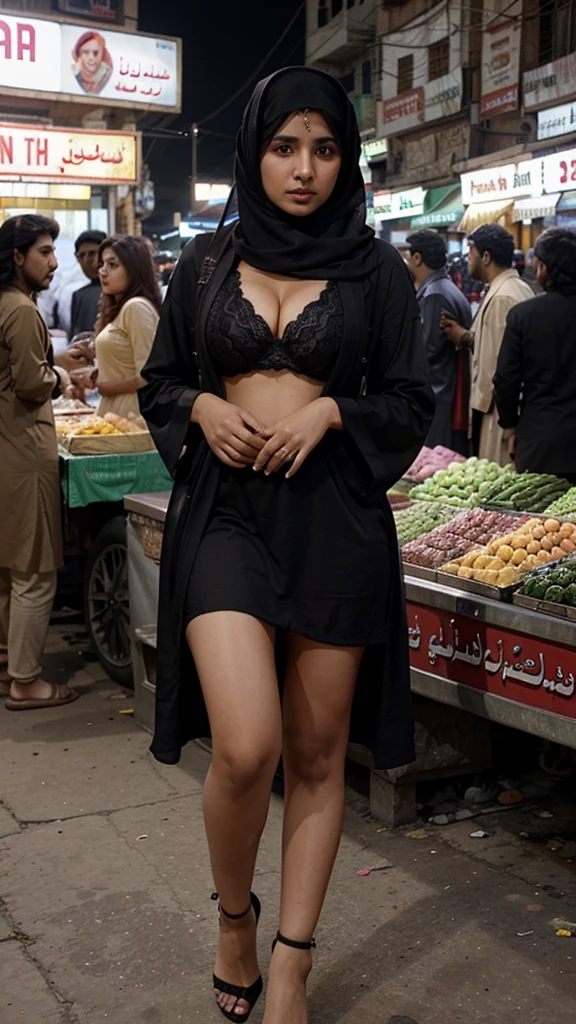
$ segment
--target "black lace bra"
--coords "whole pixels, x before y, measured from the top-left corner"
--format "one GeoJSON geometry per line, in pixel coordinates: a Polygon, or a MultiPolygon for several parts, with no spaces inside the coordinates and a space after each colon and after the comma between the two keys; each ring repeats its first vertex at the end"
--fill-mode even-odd
{"type": "Polygon", "coordinates": [[[236,268],[226,279],[214,300],[206,325],[206,343],[211,356],[221,376],[230,377],[259,370],[287,370],[323,382],[327,381],[335,364],[342,340],[343,314],[336,282],[329,282],[318,299],[307,304],[296,319],[287,324],[281,339],[275,338],[266,320],[255,312],[253,305],[242,293],[240,273],[236,268]]]}

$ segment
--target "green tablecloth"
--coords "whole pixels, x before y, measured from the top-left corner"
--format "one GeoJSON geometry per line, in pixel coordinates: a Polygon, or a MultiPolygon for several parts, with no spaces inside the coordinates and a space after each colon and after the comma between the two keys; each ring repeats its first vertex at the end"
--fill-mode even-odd
{"type": "Polygon", "coordinates": [[[63,493],[66,505],[71,508],[84,506],[97,502],[113,502],[122,501],[125,495],[135,493],[154,493],[172,489],[173,481],[157,451],[129,454],[82,456],[71,455],[66,449],[59,447],[62,471],[61,476],[63,493]]]}

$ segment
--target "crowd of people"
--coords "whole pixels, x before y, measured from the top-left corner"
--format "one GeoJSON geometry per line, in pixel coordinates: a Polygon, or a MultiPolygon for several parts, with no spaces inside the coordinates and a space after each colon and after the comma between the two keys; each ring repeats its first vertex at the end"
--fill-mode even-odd
{"type": "Polygon", "coordinates": [[[48,218],[31,214],[7,219],[0,228],[0,459],[4,481],[0,494],[0,688],[9,710],[49,707],[74,701],[78,693],[42,679],[42,658],[56,589],[57,571],[63,559],[58,451],[51,400],[60,396],[84,397],[87,389],[98,389],[98,412],[139,416],[137,392],[144,382],[140,372],[150,353],[162,304],[149,243],[140,237],[107,238],[103,233],[85,232],[76,240],[76,259],[90,283],[71,288],[71,276],[66,276],[56,294],[53,312],[57,340],[64,335],[67,344],[54,353],[53,339],[35,298],[49,292],[58,265],[54,249],[60,226],[48,218]]]}
{"type": "Polygon", "coordinates": [[[56,268],[57,223],[35,214],[7,219],[0,227],[0,522],[0,688],[9,711],[53,707],[77,700],[77,692],[42,678],[42,657],[62,554],[58,452],[51,399],[99,392],[98,412],[143,417],[175,482],[166,520],[161,568],[156,670],[156,715],[152,753],[162,763],[177,764],[184,743],[212,731],[212,758],[204,795],[205,821],[220,914],[220,939],[213,983],[218,1008],[228,1020],[246,1021],[263,989],[255,945],[260,903],[251,886],[274,773],[283,756],[285,796],[281,907],[268,980],[265,1021],[304,1023],[315,930],[339,843],[344,805],[344,765],[349,737],[369,749],[377,770],[406,765],[414,756],[407,629],[397,539],[387,491],[408,469],[426,440],[525,470],[549,471],[575,479],[576,379],[576,232],[557,228],[543,233],[533,254],[540,295],[518,274],[513,236],[499,225],[482,225],[470,234],[467,275],[485,290],[473,319],[470,298],[454,281],[442,235],[429,229],[409,235],[407,259],[371,231],[361,215],[366,193],[359,166],[360,137],[353,107],[340,82],[315,68],[286,68],[258,85],[247,108],[237,145],[236,168],[239,220],[185,247],[163,305],[147,240],[85,232],[76,241],[77,274],[62,280],[52,304],[35,298],[49,291],[56,268]]]}
{"type": "Polygon", "coordinates": [[[518,269],[518,255],[512,235],[500,225],[482,225],[469,235],[468,274],[485,285],[483,297],[472,324],[469,302],[446,272],[447,252],[441,235],[433,230],[417,231],[406,240],[410,250],[408,265],[414,277],[436,402],[436,413],[426,444],[442,444],[464,454],[474,454],[504,465],[514,462],[517,470],[556,474],[572,480],[576,469],[573,440],[576,435],[576,376],[572,370],[576,351],[576,231],[551,227],[538,238],[532,260],[536,287],[532,287],[518,269]]]}

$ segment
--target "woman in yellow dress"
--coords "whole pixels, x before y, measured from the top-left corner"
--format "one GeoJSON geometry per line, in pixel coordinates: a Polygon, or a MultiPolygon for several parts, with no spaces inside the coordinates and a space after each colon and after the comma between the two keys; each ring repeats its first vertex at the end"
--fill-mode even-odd
{"type": "Polygon", "coordinates": [[[102,416],[111,412],[123,417],[139,416],[137,390],[146,383],[140,373],[149,356],[157,327],[161,305],[161,297],[155,274],[149,242],[135,235],[104,239],[99,248],[100,267],[99,272],[102,288],[102,304],[96,324],[95,352],[98,367],[97,375],[92,374],[101,396],[97,411],[102,416]]]}

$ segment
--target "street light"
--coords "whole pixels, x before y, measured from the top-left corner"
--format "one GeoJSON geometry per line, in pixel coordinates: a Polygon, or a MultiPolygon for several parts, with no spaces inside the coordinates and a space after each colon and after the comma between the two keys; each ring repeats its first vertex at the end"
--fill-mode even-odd
{"type": "Polygon", "coordinates": [[[198,144],[199,128],[197,123],[193,123],[191,128],[192,146],[192,167],[191,190],[191,212],[194,213],[196,201],[196,186],[198,174],[197,153],[198,144]]]}

